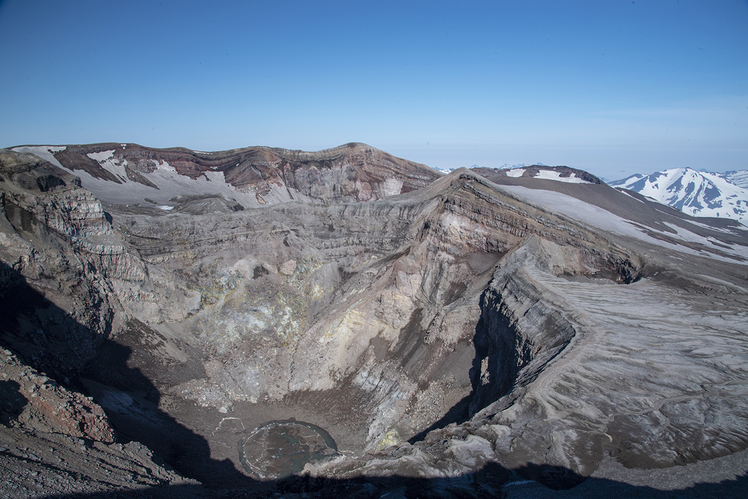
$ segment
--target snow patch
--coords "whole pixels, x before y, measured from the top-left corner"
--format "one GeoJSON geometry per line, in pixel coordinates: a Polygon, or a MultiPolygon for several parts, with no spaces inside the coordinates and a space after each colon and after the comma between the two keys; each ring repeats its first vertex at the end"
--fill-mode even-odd
{"type": "Polygon", "coordinates": [[[560,172],[556,170],[539,170],[534,178],[539,179],[553,180],[568,183],[591,183],[578,177],[572,172],[568,177],[562,177],[560,172]]]}
{"type": "MultiPolygon", "coordinates": [[[[241,204],[245,207],[257,207],[263,204],[275,204],[294,200],[314,202],[294,189],[272,185],[269,193],[262,195],[262,201],[254,190],[239,189],[226,182],[224,174],[219,171],[206,171],[196,178],[180,174],[173,166],[163,160],[156,163],[156,169],[151,172],[138,172],[146,179],[153,184],[156,188],[129,179],[126,170],[127,166],[134,167],[126,159],[113,157],[113,151],[103,151],[87,155],[98,162],[103,168],[119,179],[120,183],[93,176],[84,170],[70,170],[61,165],[49,151],[52,146],[32,146],[15,148],[20,152],[29,152],[45,159],[80,178],[82,186],[104,201],[115,204],[142,204],[150,206],[154,205],[165,211],[173,210],[171,199],[179,195],[218,195],[241,204]]],[[[66,148],[52,148],[55,152],[66,148]]]]}
{"type": "Polygon", "coordinates": [[[92,159],[93,159],[101,164],[111,158],[114,154],[115,150],[108,150],[92,153],[88,153],[87,156],[92,159]]]}
{"type": "Polygon", "coordinates": [[[717,241],[707,237],[701,236],[669,222],[663,222],[669,227],[676,232],[679,238],[685,241],[696,243],[706,246],[714,245],[724,249],[718,245],[725,245],[734,246],[734,244],[726,241],[723,242],[717,241]]]}
{"type": "Polygon", "coordinates": [[[725,233],[730,234],[734,234],[739,233],[735,231],[748,232],[748,227],[744,225],[740,224],[728,228],[724,228],[716,227],[694,221],[690,221],[691,224],[697,226],[711,230],[725,233]]]}
{"type": "Polygon", "coordinates": [[[115,176],[123,183],[129,183],[127,173],[125,167],[127,163],[126,161],[119,161],[114,158],[114,150],[108,150],[104,151],[86,154],[88,157],[98,162],[101,166],[104,169],[115,176]]]}
{"type": "Polygon", "coordinates": [[[13,152],[28,153],[33,154],[47,161],[60,168],[63,168],[60,162],[54,157],[54,153],[62,151],[66,149],[66,146],[23,146],[12,148],[13,152]]]}
{"type": "Polygon", "coordinates": [[[507,169],[506,174],[508,177],[517,178],[521,177],[524,173],[526,169],[511,169],[513,170],[508,170],[507,169]]]}
{"type": "MultiPolygon", "coordinates": [[[[618,191],[619,192],[643,204],[644,204],[644,201],[634,196],[627,190],[617,189],[618,191]]],[[[657,200],[652,200],[655,201],[657,200]]]]}
{"type": "Polygon", "coordinates": [[[748,189],[748,170],[743,170],[739,171],[729,171],[719,175],[724,178],[730,182],[744,189],[748,189]]]}
{"type": "Polygon", "coordinates": [[[167,161],[163,160],[157,164],[157,171],[167,172],[172,173],[178,174],[176,168],[172,167],[167,161]]]}

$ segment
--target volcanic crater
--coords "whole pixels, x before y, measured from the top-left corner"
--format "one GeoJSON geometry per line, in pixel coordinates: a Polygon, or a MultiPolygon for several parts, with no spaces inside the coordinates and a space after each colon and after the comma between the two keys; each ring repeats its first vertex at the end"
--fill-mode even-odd
{"type": "MultiPolygon", "coordinates": [[[[25,146],[1,152],[3,346],[31,371],[51,377],[72,393],[83,392],[103,411],[115,437],[88,432],[84,438],[108,447],[135,441],[153,451],[152,469],[174,469],[181,479],[162,471],[160,486],[192,479],[212,489],[268,490],[291,475],[342,482],[306,482],[301,491],[325,494],[343,485],[383,494],[402,482],[381,482],[381,477],[447,479],[420,486],[479,498],[522,476],[557,489],[577,486],[612,462],[631,468],[655,469],[740,454],[748,442],[745,415],[748,408],[748,330],[747,231],[739,224],[711,226],[612,189],[584,171],[537,167],[524,176],[462,169],[446,175],[358,143],[315,153],[256,147],[211,154],[179,149],[155,151],[128,143],[62,147],[25,146]],[[566,198],[566,210],[542,202],[566,198]]],[[[35,406],[13,405],[2,423],[13,429],[58,424],[52,415],[31,417],[35,406]]],[[[23,392],[21,384],[4,387],[9,401],[23,392]]]]}

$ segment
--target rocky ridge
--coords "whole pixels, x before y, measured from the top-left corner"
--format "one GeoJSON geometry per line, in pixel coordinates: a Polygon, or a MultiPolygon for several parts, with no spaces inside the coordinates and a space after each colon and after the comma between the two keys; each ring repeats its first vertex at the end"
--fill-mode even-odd
{"type": "MultiPolygon", "coordinates": [[[[102,198],[103,206],[68,173],[77,169],[60,151],[53,152],[62,168],[28,155],[4,150],[2,160],[4,222],[2,233],[4,312],[3,343],[54,377],[67,376],[104,408],[120,439],[142,442],[182,474],[214,487],[266,488],[243,477],[236,443],[265,421],[296,417],[327,429],[342,453],[306,467],[306,478],[277,484],[282,490],[322,494],[343,489],[378,494],[415,486],[404,478],[437,480],[418,486],[464,496],[496,493],[518,473],[556,488],[577,485],[612,462],[640,468],[665,467],[728,455],[745,448],[746,284],[744,273],[746,234],[733,225],[712,227],[683,218],[663,218],[646,204],[586,178],[584,173],[544,167],[523,176],[461,170],[429,182],[420,169],[422,187],[363,203],[352,179],[341,198],[320,196],[232,209],[227,196],[221,205],[176,201],[172,210],[102,198]],[[569,207],[580,199],[608,198],[606,220],[631,219],[624,230],[587,216],[600,206],[586,205],[585,217],[543,205],[561,195],[569,207]],[[667,375],[663,379],[662,359],[668,359],[667,375]]],[[[394,169],[378,181],[383,185],[412,181],[413,172],[394,169]]],[[[78,146],[90,160],[112,157],[107,146],[78,146]]],[[[320,157],[297,153],[301,161],[320,157]]],[[[339,168],[332,162],[314,168],[339,168]]]]}
{"type": "Polygon", "coordinates": [[[84,187],[103,200],[119,204],[133,204],[162,210],[211,211],[228,211],[292,201],[328,203],[371,201],[421,188],[438,177],[439,173],[425,166],[395,157],[365,144],[353,143],[317,152],[306,152],[279,148],[255,147],[216,152],[200,152],[182,148],[152,149],[133,144],[118,143],[69,146],[19,146],[13,151],[33,153],[59,167],[80,177],[84,187]]]}

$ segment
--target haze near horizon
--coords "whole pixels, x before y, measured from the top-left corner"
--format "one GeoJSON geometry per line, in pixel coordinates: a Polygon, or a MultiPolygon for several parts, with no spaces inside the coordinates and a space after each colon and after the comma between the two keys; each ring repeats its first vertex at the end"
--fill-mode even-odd
{"type": "Polygon", "coordinates": [[[153,147],[181,146],[207,151],[261,145],[316,151],[356,140],[435,168],[541,162],[582,168],[607,179],[679,167],[720,171],[748,169],[748,4],[743,1],[698,2],[694,1],[524,2],[215,2],[62,2],[5,0],[0,3],[0,59],[9,73],[0,84],[0,147],[34,144],[131,142],[153,147]]]}

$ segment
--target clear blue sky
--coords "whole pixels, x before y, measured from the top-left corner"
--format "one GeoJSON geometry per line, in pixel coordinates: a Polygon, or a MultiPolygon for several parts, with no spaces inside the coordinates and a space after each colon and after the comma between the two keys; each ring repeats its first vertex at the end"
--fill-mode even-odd
{"type": "Polygon", "coordinates": [[[203,150],[219,150],[260,144],[312,151],[358,140],[405,158],[440,167],[540,162],[578,167],[610,179],[681,166],[713,170],[748,169],[748,2],[744,0],[643,0],[430,2],[384,1],[226,1],[0,0],[0,145],[132,142],[155,147],[183,146],[203,150]]]}

